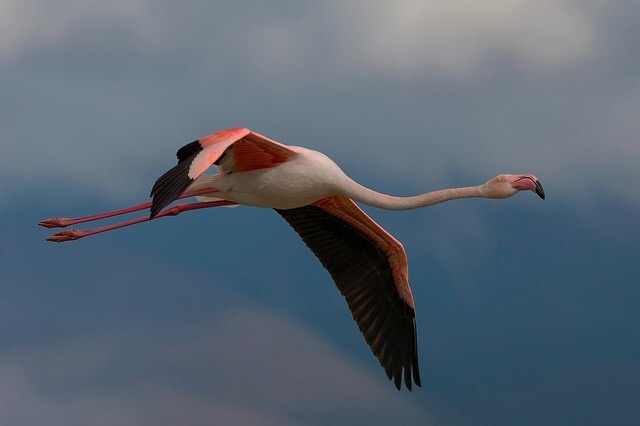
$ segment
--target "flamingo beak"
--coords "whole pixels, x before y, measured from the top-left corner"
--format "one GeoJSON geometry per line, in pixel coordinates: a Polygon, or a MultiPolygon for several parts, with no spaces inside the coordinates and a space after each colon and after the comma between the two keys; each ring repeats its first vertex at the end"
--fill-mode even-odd
{"type": "Polygon", "coordinates": [[[540,198],[544,200],[545,198],[545,194],[542,186],[540,182],[536,179],[534,182],[535,188],[535,192],[540,198]]]}

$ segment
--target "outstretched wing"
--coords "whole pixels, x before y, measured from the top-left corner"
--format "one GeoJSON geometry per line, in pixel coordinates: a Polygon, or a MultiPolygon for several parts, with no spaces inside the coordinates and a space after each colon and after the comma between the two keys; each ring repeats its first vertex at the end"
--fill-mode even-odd
{"type": "Polygon", "coordinates": [[[246,128],[231,128],[206,136],[188,144],[177,151],[178,164],[159,178],[155,183],[151,191],[153,199],[151,211],[151,218],[176,199],[202,174],[212,165],[217,165],[222,173],[243,172],[272,167],[287,161],[296,154],[294,150],[246,128]]]}
{"type": "Polygon", "coordinates": [[[403,378],[406,387],[411,390],[412,382],[421,387],[418,363],[414,302],[408,282],[406,255],[401,243],[394,238],[370,218],[350,199],[336,196],[320,200],[311,205],[285,210],[275,209],[293,228],[329,272],[338,288],[346,300],[353,317],[368,344],[389,377],[399,390],[403,378]]]}

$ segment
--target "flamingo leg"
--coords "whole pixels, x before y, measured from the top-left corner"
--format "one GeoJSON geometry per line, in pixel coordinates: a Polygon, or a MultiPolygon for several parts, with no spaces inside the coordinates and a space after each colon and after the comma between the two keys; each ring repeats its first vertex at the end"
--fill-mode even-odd
{"type": "MultiPolygon", "coordinates": [[[[59,232],[48,238],[47,241],[58,242],[62,242],[76,240],[88,236],[144,222],[151,220],[148,216],[138,218],[102,227],[86,230],[67,230],[59,232]]],[[[157,218],[168,216],[175,216],[185,211],[224,206],[235,205],[238,203],[225,200],[214,200],[216,201],[190,203],[186,204],[178,204],[162,211],[154,217],[157,218]]],[[[139,210],[145,207],[141,207],[139,210]]]]}
{"type": "MultiPolygon", "coordinates": [[[[58,227],[63,228],[72,225],[113,217],[149,208],[152,206],[152,201],[121,209],[94,215],[77,218],[53,218],[44,220],[38,223],[38,225],[48,228],[54,228],[58,227]]],[[[210,189],[204,189],[192,191],[188,191],[179,196],[177,199],[181,199],[199,195],[209,194],[215,192],[210,189]]]]}

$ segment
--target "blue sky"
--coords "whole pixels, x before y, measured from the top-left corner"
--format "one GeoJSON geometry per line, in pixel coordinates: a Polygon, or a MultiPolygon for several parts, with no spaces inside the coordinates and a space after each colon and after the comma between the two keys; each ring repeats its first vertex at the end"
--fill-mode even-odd
{"type": "Polygon", "coordinates": [[[640,61],[637,52],[639,6],[633,1],[462,1],[452,4],[418,0],[316,2],[172,2],[142,0],[109,2],[29,1],[0,4],[0,194],[4,241],[0,247],[0,422],[8,424],[310,424],[416,422],[423,424],[635,424],[640,418],[640,349],[637,276],[640,247],[640,167],[640,61]],[[444,187],[476,184],[502,172],[534,172],[545,186],[547,201],[525,193],[505,201],[464,200],[413,212],[366,211],[406,245],[418,318],[419,349],[423,387],[411,393],[396,391],[366,346],[331,279],[286,223],[273,211],[244,208],[199,211],[59,246],[43,241],[51,233],[34,225],[46,217],[85,215],[144,201],[154,180],[175,163],[175,150],[196,138],[232,126],[246,126],[286,144],[306,146],[326,153],[357,181],[388,194],[409,195],[444,187]]]}

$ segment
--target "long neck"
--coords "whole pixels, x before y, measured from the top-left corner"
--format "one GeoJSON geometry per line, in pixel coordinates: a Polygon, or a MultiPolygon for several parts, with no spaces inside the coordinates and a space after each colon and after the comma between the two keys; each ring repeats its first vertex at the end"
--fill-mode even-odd
{"type": "Polygon", "coordinates": [[[483,185],[469,187],[453,188],[438,190],[414,196],[402,197],[386,195],[367,188],[348,178],[342,187],[343,195],[348,197],[354,200],[370,206],[390,210],[408,210],[421,208],[430,206],[454,199],[474,197],[486,197],[483,185]]]}

